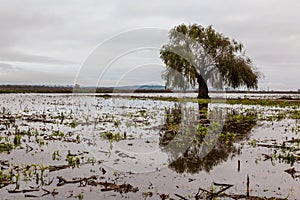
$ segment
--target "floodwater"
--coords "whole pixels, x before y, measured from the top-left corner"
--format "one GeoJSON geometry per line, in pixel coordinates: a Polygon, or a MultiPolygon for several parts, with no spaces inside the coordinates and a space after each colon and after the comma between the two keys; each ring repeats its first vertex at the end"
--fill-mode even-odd
{"type": "MultiPolygon", "coordinates": [[[[230,98],[235,99],[240,98],[259,99],[277,99],[281,98],[292,99],[300,99],[300,93],[249,93],[228,93],[225,91],[220,91],[217,93],[211,93],[208,95],[212,98],[223,98],[228,99],[230,98]]],[[[138,96],[151,97],[166,97],[185,98],[195,98],[197,97],[197,93],[192,92],[180,93],[128,93],[121,93],[113,92],[115,93],[111,93],[108,95],[121,96],[133,96],[140,97],[138,96]]],[[[93,95],[95,94],[91,94],[89,95],[93,95]]]]}
{"type": "MultiPolygon", "coordinates": [[[[213,101],[206,105],[183,101],[177,102],[147,98],[148,94],[135,94],[144,98],[119,97],[118,93],[116,97],[87,95],[43,94],[0,94],[0,199],[65,199],[69,198],[86,199],[96,198],[101,199],[180,199],[208,199],[213,193],[217,199],[231,199],[234,195],[258,197],[299,199],[300,195],[300,132],[299,105],[280,107],[276,106],[242,105],[238,104],[230,105],[225,102],[213,101]],[[217,193],[229,185],[231,186],[222,192],[217,193]]],[[[264,96],[260,98],[282,97],[282,94],[271,97],[264,96]]],[[[151,94],[159,97],[166,94],[151,94]]],[[[242,97],[235,94],[233,98],[242,97]]],[[[299,98],[295,94],[292,98],[299,98]]]]}

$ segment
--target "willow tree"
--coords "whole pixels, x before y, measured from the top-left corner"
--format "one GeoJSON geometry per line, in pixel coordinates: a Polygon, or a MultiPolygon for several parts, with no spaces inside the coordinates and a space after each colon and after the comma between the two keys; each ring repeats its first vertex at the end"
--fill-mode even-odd
{"type": "Polygon", "coordinates": [[[166,69],[161,76],[166,80],[166,86],[176,88],[186,89],[198,87],[198,98],[209,98],[208,93],[208,84],[210,84],[216,88],[221,88],[226,85],[235,88],[242,86],[246,86],[248,88],[257,88],[259,74],[254,67],[250,58],[246,56],[242,44],[217,32],[210,26],[205,28],[198,24],[188,25],[182,24],[175,27],[169,31],[169,43],[163,46],[160,51],[160,56],[166,66],[166,69]]]}

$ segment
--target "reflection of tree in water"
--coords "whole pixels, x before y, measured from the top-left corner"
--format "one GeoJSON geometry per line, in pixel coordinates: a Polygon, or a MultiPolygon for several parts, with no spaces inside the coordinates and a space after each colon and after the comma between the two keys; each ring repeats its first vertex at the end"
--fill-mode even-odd
{"type": "Polygon", "coordinates": [[[207,172],[213,169],[213,167],[225,162],[229,157],[231,158],[240,153],[240,149],[236,147],[236,143],[240,141],[249,139],[251,129],[256,125],[257,116],[254,112],[242,113],[243,114],[237,113],[233,110],[229,112],[222,128],[219,123],[218,137],[216,137],[215,142],[212,142],[208,152],[203,155],[203,142],[207,143],[211,140],[204,140],[209,130],[214,128],[214,126],[218,126],[218,124],[214,122],[210,123],[211,120],[206,116],[210,114],[207,112],[208,104],[199,104],[199,113],[196,114],[188,113],[178,104],[174,107],[165,110],[166,117],[164,126],[163,126],[160,137],[160,145],[161,149],[169,154],[169,167],[179,173],[187,172],[190,173],[196,173],[203,170],[207,172]],[[182,124],[187,122],[193,125],[186,126],[182,124]],[[190,123],[193,119],[195,123],[190,123]]]}

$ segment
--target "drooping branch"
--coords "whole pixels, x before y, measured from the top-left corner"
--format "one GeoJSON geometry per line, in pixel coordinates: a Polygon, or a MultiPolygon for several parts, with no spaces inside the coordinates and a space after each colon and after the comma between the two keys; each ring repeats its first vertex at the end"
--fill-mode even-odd
{"type": "Polygon", "coordinates": [[[218,87],[226,85],[235,88],[245,85],[248,88],[257,88],[259,74],[254,68],[251,60],[247,57],[245,55],[242,44],[217,32],[210,26],[206,28],[195,24],[187,26],[184,23],[170,30],[169,36],[170,40],[168,44],[163,46],[160,52],[160,56],[166,66],[166,70],[164,73],[163,78],[167,81],[166,85],[170,85],[184,89],[190,87],[194,88],[199,82],[199,74],[205,79],[206,84],[211,83],[213,87],[218,87]]]}

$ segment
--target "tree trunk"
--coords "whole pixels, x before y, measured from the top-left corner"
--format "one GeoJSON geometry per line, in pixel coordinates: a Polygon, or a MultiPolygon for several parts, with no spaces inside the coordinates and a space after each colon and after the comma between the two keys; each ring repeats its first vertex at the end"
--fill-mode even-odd
{"type": "Polygon", "coordinates": [[[200,99],[210,99],[210,97],[208,95],[208,89],[207,84],[206,82],[200,74],[198,75],[197,75],[198,89],[198,94],[197,98],[200,99]]]}

